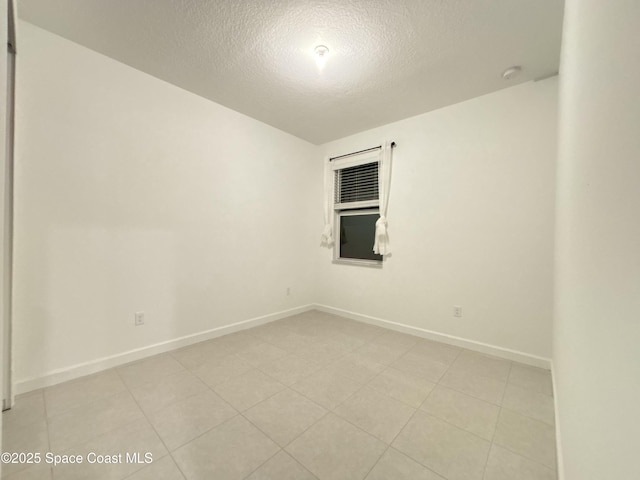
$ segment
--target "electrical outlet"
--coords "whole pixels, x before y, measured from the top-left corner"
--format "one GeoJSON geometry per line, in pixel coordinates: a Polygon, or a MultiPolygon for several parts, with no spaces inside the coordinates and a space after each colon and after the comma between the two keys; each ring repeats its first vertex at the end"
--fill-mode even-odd
{"type": "Polygon", "coordinates": [[[145,321],[144,316],[144,312],[136,312],[134,315],[134,322],[135,326],[139,326],[144,325],[145,321]]]}
{"type": "Polygon", "coordinates": [[[458,318],[462,317],[462,308],[463,307],[454,305],[453,308],[453,316],[458,318]]]}
{"type": "Polygon", "coordinates": [[[288,286],[286,290],[286,295],[289,296],[290,296],[291,290],[290,286],[289,288],[288,286]]]}

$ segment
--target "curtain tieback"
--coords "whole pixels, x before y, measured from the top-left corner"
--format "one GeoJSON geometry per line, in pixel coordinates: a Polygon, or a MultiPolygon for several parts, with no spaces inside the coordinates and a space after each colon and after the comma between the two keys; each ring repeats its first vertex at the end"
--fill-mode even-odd
{"type": "Polygon", "coordinates": [[[378,220],[376,222],[376,226],[377,236],[383,236],[387,234],[387,221],[385,216],[380,216],[378,220]]]}

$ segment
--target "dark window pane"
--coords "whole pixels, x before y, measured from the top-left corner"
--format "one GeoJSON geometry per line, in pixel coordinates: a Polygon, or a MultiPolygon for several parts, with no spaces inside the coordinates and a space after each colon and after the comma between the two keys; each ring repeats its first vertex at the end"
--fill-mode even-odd
{"type": "Polygon", "coordinates": [[[375,235],[375,223],[380,216],[377,214],[367,214],[365,215],[345,215],[340,217],[340,258],[349,258],[358,259],[377,260],[381,261],[383,256],[373,253],[373,247],[375,235]]]}

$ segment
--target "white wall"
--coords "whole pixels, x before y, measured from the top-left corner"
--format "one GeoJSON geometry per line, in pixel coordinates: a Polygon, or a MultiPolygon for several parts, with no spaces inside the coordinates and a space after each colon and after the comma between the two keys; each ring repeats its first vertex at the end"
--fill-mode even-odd
{"type": "Polygon", "coordinates": [[[560,436],[564,460],[564,476],[567,480],[640,479],[638,456],[640,443],[640,90],[640,2],[633,0],[606,2],[595,0],[567,0],[561,69],[557,239],[556,304],[554,327],[554,367],[556,379],[560,436]]]}
{"type": "Polygon", "coordinates": [[[313,291],[312,252],[317,242],[314,220],[308,214],[318,162],[317,147],[23,22],[18,63],[16,173],[15,328],[15,365],[17,382],[95,359],[310,303],[313,291]],[[135,311],[146,312],[146,326],[134,328],[135,311]]]}
{"type": "Polygon", "coordinates": [[[393,254],[381,270],[332,264],[330,251],[321,251],[318,261],[319,302],[337,308],[542,357],[551,357],[551,335],[556,134],[557,77],[542,82],[528,83],[375,129],[324,145],[322,149],[325,155],[333,156],[380,144],[385,139],[396,140],[389,211],[389,231],[393,254]],[[452,305],[463,306],[463,318],[453,318],[452,305]]]}

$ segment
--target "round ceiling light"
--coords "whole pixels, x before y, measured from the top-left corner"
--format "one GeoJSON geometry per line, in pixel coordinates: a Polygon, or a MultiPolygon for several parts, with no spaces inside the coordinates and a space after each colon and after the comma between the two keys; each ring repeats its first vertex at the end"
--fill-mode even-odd
{"type": "Polygon", "coordinates": [[[315,59],[317,67],[321,70],[323,69],[326,63],[329,50],[327,46],[321,45],[317,45],[314,50],[315,59]]]}

